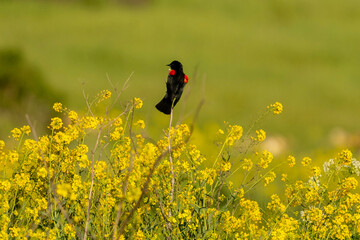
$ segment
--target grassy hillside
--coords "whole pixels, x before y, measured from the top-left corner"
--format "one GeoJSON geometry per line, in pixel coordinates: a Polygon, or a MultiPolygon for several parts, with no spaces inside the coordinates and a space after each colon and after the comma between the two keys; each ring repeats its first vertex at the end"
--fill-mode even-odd
{"type": "Polygon", "coordinates": [[[199,118],[199,128],[204,132],[226,120],[246,126],[252,123],[265,106],[275,101],[281,101],[285,108],[284,113],[279,119],[267,122],[265,130],[285,136],[291,147],[298,151],[307,151],[328,145],[328,136],[331,129],[339,127],[352,132],[359,131],[360,101],[358,94],[360,73],[359,69],[360,55],[360,1],[344,0],[339,4],[336,0],[321,1],[299,0],[290,2],[281,0],[262,1],[155,1],[148,5],[139,7],[116,5],[85,6],[80,4],[40,1],[0,1],[0,48],[14,46],[23,49],[27,58],[40,68],[50,85],[66,94],[71,107],[83,109],[84,101],[79,98],[84,82],[86,91],[91,94],[112,86],[107,80],[106,73],[114,85],[120,87],[133,72],[129,87],[124,94],[124,100],[128,96],[138,96],[145,100],[143,114],[151,130],[161,135],[167,123],[167,118],[156,111],[154,106],[165,92],[164,82],[167,72],[165,65],[175,58],[182,61],[190,80],[186,90],[189,91],[188,99],[177,106],[175,118],[178,119],[184,107],[185,118],[192,114],[201,98],[205,96],[206,101],[199,118]]]}

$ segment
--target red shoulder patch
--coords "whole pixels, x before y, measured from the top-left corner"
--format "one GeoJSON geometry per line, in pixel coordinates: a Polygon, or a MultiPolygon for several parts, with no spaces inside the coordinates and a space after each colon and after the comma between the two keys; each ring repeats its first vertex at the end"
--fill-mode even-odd
{"type": "Polygon", "coordinates": [[[169,73],[169,75],[174,76],[175,74],[175,70],[171,70],[169,73]]]}
{"type": "Polygon", "coordinates": [[[188,78],[186,74],[185,73],[184,82],[184,83],[188,83],[189,78],[188,78]]]}

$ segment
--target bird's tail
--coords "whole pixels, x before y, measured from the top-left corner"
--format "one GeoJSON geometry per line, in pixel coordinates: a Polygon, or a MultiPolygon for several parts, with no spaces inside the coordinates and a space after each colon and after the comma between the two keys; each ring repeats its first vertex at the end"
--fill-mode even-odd
{"type": "Polygon", "coordinates": [[[156,106],[156,107],[159,111],[164,113],[165,114],[170,114],[171,112],[172,103],[170,98],[168,98],[164,97],[156,106]]]}

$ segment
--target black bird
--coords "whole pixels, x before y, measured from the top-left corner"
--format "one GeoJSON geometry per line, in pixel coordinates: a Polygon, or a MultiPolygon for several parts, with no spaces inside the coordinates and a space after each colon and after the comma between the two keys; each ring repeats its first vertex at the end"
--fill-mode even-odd
{"type": "Polygon", "coordinates": [[[169,114],[171,113],[171,109],[176,105],[180,98],[183,92],[185,84],[188,82],[188,77],[184,73],[182,64],[178,61],[174,60],[174,61],[167,65],[168,67],[169,65],[171,69],[168,75],[166,84],[167,90],[165,97],[159,102],[156,106],[157,109],[165,114],[169,114]]]}

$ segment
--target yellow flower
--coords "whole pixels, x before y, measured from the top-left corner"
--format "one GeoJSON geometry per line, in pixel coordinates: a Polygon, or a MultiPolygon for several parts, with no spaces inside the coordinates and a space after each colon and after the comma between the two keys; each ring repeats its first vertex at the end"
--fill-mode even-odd
{"type": "Polygon", "coordinates": [[[55,118],[51,118],[51,123],[50,125],[51,129],[57,130],[61,128],[63,124],[62,120],[60,118],[56,117],[55,118]]]}
{"type": "Polygon", "coordinates": [[[19,160],[19,156],[18,152],[14,151],[16,150],[11,150],[8,154],[8,161],[12,164],[18,161],[19,160]]]}
{"type": "Polygon", "coordinates": [[[47,169],[46,171],[45,167],[41,167],[37,172],[37,175],[40,177],[45,178],[47,175],[47,169]]]}
{"type": "Polygon", "coordinates": [[[72,188],[70,184],[64,183],[62,184],[58,184],[56,190],[57,194],[65,198],[67,198],[70,194],[72,190],[72,188]]]}
{"type": "Polygon", "coordinates": [[[331,215],[335,210],[335,209],[332,205],[328,205],[324,207],[324,210],[326,214],[331,215]]]}
{"type": "Polygon", "coordinates": [[[283,105],[281,103],[277,102],[273,103],[275,104],[272,104],[269,106],[267,108],[272,110],[274,115],[280,114],[283,110],[283,105]]]}
{"type": "Polygon", "coordinates": [[[96,129],[96,127],[97,127],[99,123],[98,119],[97,119],[94,117],[86,116],[88,117],[82,118],[82,120],[84,125],[83,128],[86,129],[96,129]]]}
{"type": "Polygon", "coordinates": [[[53,105],[53,109],[57,112],[62,112],[63,111],[62,104],[60,103],[56,103],[53,105]]]}
{"type": "Polygon", "coordinates": [[[136,109],[138,109],[142,108],[143,104],[143,101],[139,98],[134,98],[133,102],[136,109]]]}
{"type": "Polygon", "coordinates": [[[101,100],[105,100],[110,98],[111,96],[111,92],[108,90],[104,90],[101,92],[102,98],[101,100]]]}
{"type": "Polygon", "coordinates": [[[220,135],[224,134],[224,131],[221,129],[219,129],[218,132],[218,134],[222,134],[220,135]]]}
{"type": "Polygon", "coordinates": [[[68,115],[69,119],[73,122],[77,122],[76,121],[78,118],[78,114],[74,111],[69,111],[68,115]]]}
{"type": "Polygon", "coordinates": [[[281,181],[285,182],[287,178],[288,175],[287,174],[283,174],[282,173],[281,178],[282,176],[281,181]]]}
{"type": "Polygon", "coordinates": [[[273,159],[273,155],[269,152],[267,150],[263,150],[262,154],[260,158],[260,162],[258,164],[261,168],[266,169],[273,159]]]}
{"type": "Polygon", "coordinates": [[[310,163],[311,165],[312,159],[308,157],[304,157],[302,160],[302,162],[301,162],[303,166],[308,166],[310,163]]]}
{"type": "Polygon", "coordinates": [[[271,197],[272,201],[269,203],[268,203],[267,207],[269,210],[278,211],[281,213],[285,211],[286,208],[284,204],[282,204],[280,199],[277,194],[273,194],[271,197]]]}
{"type": "Polygon", "coordinates": [[[264,182],[264,186],[268,186],[267,185],[275,180],[276,176],[275,172],[271,171],[271,173],[270,171],[264,179],[265,183],[264,182]]]}
{"type": "Polygon", "coordinates": [[[343,179],[342,184],[343,185],[341,185],[344,190],[347,190],[356,189],[357,185],[358,185],[358,181],[353,177],[350,177],[343,179]]]}
{"type": "Polygon", "coordinates": [[[116,126],[120,126],[122,124],[122,120],[119,116],[118,118],[116,118],[113,125],[116,126]]]}
{"type": "Polygon", "coordinates": [[[5,192],[9,191],[11,187],[11,183],[7,180],[3,181],[0,180],[0,190],[3,190],[5,192]]]}
{"type": "Polygon", "coordinates": [[[121,127],[116,127],[114,131],[111,134],[110,132],[111,139],[115,141],[120,139],[121,137],[124,133],[124,129],[121,127]]]}
{"type": "Polygon", "coordinates": [[[318,167],[314,167],[312,168],[313,174],[314,176],[319,177],[321,174],[321,169],[318,167]]]}
{"type": "Polygon", "coordinates": [[[17,128],[13,128],[15,129],[11,130],[12,135],[15,140],[18,141],[20,138],[22,134],[21,130],[17,128]]]}
{"type": "Polygon", "coordinates": [[[29,135],[31,131],[31,130],[30,126],[26,125],[20,128],[22,129],[19,130],[23,131],[21,132],[27,135],[28,137],[29,135]]]}
{"type": "Polygon", "coordinates": [[[347,149],[343,150],[342,150],[340,154],[339,152],[339,157],[343,164],[346,165],[351,165],[353,155],[351,151],[347,149]]]}
{"type": "Polygon", "coordinates": [[[222,165],[222,171],[225,172],[229,171],[231,168],[231,163],[229,162],[223,162],[222,165]]]}
{"type": "Polygon", "coordinates": [[[256,141],[262,142],[263,141],[266,139],[266,132],[262,129],[258,129],[260,130],[256,130],[257,137],[256,138],[252,137],[250,138],[256,141]]]}
{"type": "Polygon", "coordinates": [[[250,171],[252,169],[253,163],[251,160],[252,159],[249,159],[245,158],[244,161],[244,165],[241,167],[245,170],[250,171]]]}
{"type": "Polygon", "coordinates": [[[293,167],[294,166],[296,162],[295,161],[295,157],[291,155],[289,155],[287,159],[287,160],[289,167],[293,167]]]}
{"type": "Polygon", "coordinates": [[[77,237],[76,236],[76,234],[74,226],[69,224],[65,224],[64,230],[65,232],[68,236],[68,237],[73,238],[77,237]]]}
{"type": "Polygon", "coordinates": [[[139,120],[135,123],[133,124],[136,126],[138,126],[142,129],[146,128],[145,127],[145,122],[143,120],[139,120]]]}
{"type": "Polygon", "coordinates": [[[0,150],[2,150],[5,146],[5,142],[2,140],[0,140],[0,150]]]}
{"type": "Polygon", "coordinates": [[[233,126],[229,125],[230,130],[229,131],[228,138],[227,136],[226,143],[230,146],[232,146],[233,145],[235,141],[239,140],[242,136],[243,132],[243,128],[241,126],[235,125],[233,126]]]}

